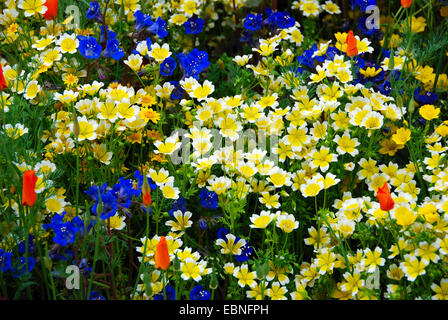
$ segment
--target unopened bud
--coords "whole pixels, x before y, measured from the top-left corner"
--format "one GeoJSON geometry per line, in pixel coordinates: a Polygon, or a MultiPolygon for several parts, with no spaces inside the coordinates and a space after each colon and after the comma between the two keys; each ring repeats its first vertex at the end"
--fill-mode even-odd
{"type": "Polygon", "coordinates": [[[78,138],[80,133],[80,129],[78,120],[76,114],[74,114],[73,127],[73,134],[74,134],[76,138],[78,138]]]}

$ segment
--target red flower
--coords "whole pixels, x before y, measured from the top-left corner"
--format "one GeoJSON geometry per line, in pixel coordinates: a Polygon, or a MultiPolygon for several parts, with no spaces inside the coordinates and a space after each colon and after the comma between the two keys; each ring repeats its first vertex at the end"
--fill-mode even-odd
{"type": "Polygon", "coordinates": [[[169,266],[170,262],[170,258],[167,245],[166,238],[162,236],[159,242],[156,246],[155,255],[154,254],[155,262],[155,268],[161,268],[162,270],[166,270],[169,266]]]}
{"type": "Polygon", "coordinates": [[[0,64],[0,91],[6,89],[7,87],[7,85],[4,75],[1,63],[0,64]]]}
{"type": "Polygon", "coordinates": [[[394,207],[394,202],[392,198],[388,187],[388,186],[386,181],[383,186],[383,187],[378,188],[377,197],[380,204],[380,208],[385,211],[389,211],[393,209],[394,207]]]}
{"type": "Polygon", "coordinates": [[[412,2],[412,0],[401,0],[401,4],[403,8],[409,8],[411,6],[412,2]]]}
{"type": "Polygon", "coordinates": [[[357,41],[354,35],[352,30],[350,30],[347,36],[346,41],[347,47],[346,54],[350,57],[352,57],[358,54],[357,43],[357,41]]]}
{"type": "Polygon", "coordinates": [[[47,7],[47,11],[43,15],[46,20],[52,20],[57,16],[58,6],[58,0],[46,0],[45,4],[43,5],[47,7]]]}
{"type": "Polygon", "coordinates": [[[32,207],[35,203],[37,199],[37,197],[35,191],[35,185],[38,179],[35,175],[35,174],[34,170],[29,170],[24,173],[23,178],[22,200],[22,205],[26,205],[30,207],[32,207]]]}

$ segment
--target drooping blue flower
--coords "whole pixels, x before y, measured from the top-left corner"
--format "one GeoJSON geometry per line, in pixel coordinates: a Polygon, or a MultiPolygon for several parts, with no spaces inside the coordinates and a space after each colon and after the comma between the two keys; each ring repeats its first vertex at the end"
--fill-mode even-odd
{"type": "Polygon", "coordinates": [[[96,38],[91,36],[84,36],[80,35],[78,36],[79,44],[79,50],[81,54],[82,55],[88,59],[96,59],[100,57],[102,49],[102,47],[98,42],[96,38]]]}
{"type": "Polygon", "coordinates": [[[201,32],[204,26],[204,20],[200,18],[194,17],[192,17],[188,19],[183,25],[185,29],[185,33],[188,34],[197,34],[201,32]]]}
{"type": "MultiPolygon", "coordinates": [[[[166,285],[165,288],[165,292],[166,300],[176,300],[176,293],[175,288],[169,285],[166,285]]],[[[154,295],[154,300],[164,300],[164,296],[163,291],[162,289],[161,293],[154,295]]]]}
{"type": "MultiPolygon", "coordinates": [[[[116,33],[112,31],[109,27],[109,26],[106,25],[107,37],[108,41],[109,39],[113,40],[118,38],[116,38],[116,33]]],[[[101,33],[100,34],[99,42],[101,43],[105,41],[106,37],[106,35],[104,31],[104,28],[101,24],[100,29],[101,33]]]]}
{"type": "Polygon", "coordinates": [[[208,190],[204,188],[201,192],[200,195],[201,201],[201,205],[206,208],[210,208],[213,210],[215,210],[218,206],[218,196],[215,192],[211,191],[209,192],[208,190]]]}
{"type": "Polygon", "coordinates": [[[193,300],[210,300],[211,296],[210,292],[206,290],[201,286],[203,285],[198,284],[191,290],[190,295],[190,299],[193,300]]]}
{"type": "Polygon", "coordinates": [[[160,64],[160,74],[163,76],[168,76],[172,75],[177,65],[176,61],[172,56],[168,57],[160,64]]]}
{"type": "Polygon", "coordinates": [[[153,23],[150,16],[142,13],[140,10],[139,10],[134,13],[135,20],[136,18],[136,23],[134,27],[135,31],[139,31],[153,23]]]}
{"type": "MultiPolygon", "coordinates": [[[[91,267],[88,267],[87,259],[86,258],[82,258],[79,263],[78,267],[80,271],[80,274],[87,277],[88,276],[89,276],[92,269],[91,267]]],[[[73,264],[76,264],[75,260],[74,259],[73,264]]]]}
{"type": "Polygon", "coordinates": [[[119,60],[123,57],[125,53],[124,52],[120,47],[119,41],[115,39],[108,39],[107,42],[107,46],[105,50],[104,50],[102,54],[104,57],[108,57],[118,61],[119,60]]]}
{"type": "Polygon", "coordinates": [[[168,35],[168,33],[166,29],[166,21],[164,21],[161,17],[157,17],[159,18],[154,22],[150,21],[152,22],[147,26],[146,30],[151,33],[156,34],[158,37],[163,38],[168,35]]]}
{"type": "Polygon", "coordinates": [[[314,52],[317,51],[317,46],[318,45],[314,44],[311,49],[306,50],[303,52],[301,56],[297,57],[297,60],[299,64],[309,68],[312,69],[316,68],[315,67],[315,64],[313,56],[314,52]]]}
{"type": "Polygon", "coordinates": [[[377,89],[384,95],[389,95],[391,91],[391,84],[388,80],[384,81],[384,82],[377,86],[377,89]]]}
{"type": "Polygon", "coordinates": [[[102,21],[102,17],[99,3],[96,1],[92,1],[90,4],[90,6],[86,13],[86,16],[88,19],[92,19],[96,21],[101,22],[102,21]]]}
{"type": "Polygon", "coordinates": [[[248,14],[246,17],[244,24],[244,28],[251,31],[256,31],[260,29],[262,24],[262,14],[258,13],[259,14],[248,14]]]}
{"type": "Polygon", "coordinates": [[[87,191],[83,191],[90,196],[93,201],[97,202],[98,200],[98,195],[100,193],[102,197],[106,192],[108,187],[107,184],[108,183],[104,183],[99,187],[95,185],[91,186],[87,191]],[[98,192],[99,190],[99,193],[98,192]]]}
{"type": "Polygon", "coordinates": [[[362,33],[363,34],[368,37],[372,38],[372,40],[379,41],[383,38],[383,33],[380,28],[375,28],[375,26],[373,22],[369,21],[369,26],[367,23],[367,17],[365,16],[361,16],[358,22],[358,27],[362,33]]]}
{"type": "Polygon", "coordinates": [[[434,105],[436,102],[438,98],[437,94],[429,91],[422,93],[421,94],[421,89],[419,86],[414,92],[414,98],[418,103],[423,105],[425,104],[429,104],[434,105]]]}
{"type": "Polygon", "coordinates": [[[201,217],[199,220],[198,224],[200,229],[202,230],[206,230],[207,228],[207,222],[201,217]]]}
{"type": "Polygon", "coordinates": [[[6,252],[2,249],[0,249],[0,270],[1,272],[5,272],[9,270],[12,266],[12,253],[8,252],[6,252]]]}

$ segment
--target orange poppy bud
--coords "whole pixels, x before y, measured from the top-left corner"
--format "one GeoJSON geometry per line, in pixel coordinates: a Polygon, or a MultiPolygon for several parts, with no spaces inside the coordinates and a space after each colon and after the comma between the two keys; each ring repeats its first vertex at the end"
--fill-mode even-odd
{"type": "Polygon", "coordinates": [[[403,8],[409,8],[411,6],[412,2],[412,0],[401,0],[401,4],[403,8]]]}
{"type": "Polygon", "coordinates": [[[29,170],[24,173],[23,178],[22,200],[22,205],[26,205],[30,207],[32,207],[35,203],[37,199],[37,197],[35,191],[35,185],[38,179],[35,175],[35,174],[34,170],[29,170]]]}
{"type": "Polygon", "coordinates": [[[384,211],[389,211],[393,209],[394,207],[394,202],[392,198],[388,187],[387,182],[385,182],[383,186],[383,187],[378,188],[377,197],[380,204],[380,208],[384,211]]]}
{"type": "Polygon", "coordinates": [[[45,4],[43,5],[47,7],[47,11],[43,15],[46,20],[52,20],[57,16],[58,6],[58,0],[46,0],[45,4]]]}
{"type": "Polygon", "coordinates": [[[7,84],[5,79],[1,63],[0,65],[0,91],[5,89],[7,88],[7,84]]]}
{"type": "Polygon", "coordinates": [[[347,47],[346,54],[350,57],[352,57],[358,54],[357,43],[357,41],[354,35],[352,30],[350,30],[347,36],[346,41],[347,47]]]}
{"type": "Polygon", "coordinates": [[[150,190],[151,190],[147,180],[146,174],[144,177],[143,187],[142,185],[142,190],[143,204],[146,206],[150,206],[152,202],[152,200],[150,190]]]}
{"type": "Polygon", "coordinates": [[[166,239],[163,235],[160,239],[159,243],[156,245],[156,249],[154,257],[155,259],[155,268],[160,268],[165,271],[168,267],[170,263],[170,258],[167,244],[166,239]]]}

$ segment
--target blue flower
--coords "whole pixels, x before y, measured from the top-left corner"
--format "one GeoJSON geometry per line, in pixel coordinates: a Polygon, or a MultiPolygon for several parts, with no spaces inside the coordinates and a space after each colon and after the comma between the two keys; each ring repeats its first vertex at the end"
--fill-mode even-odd
{"type": "MultiPolygon", "coordinates": [[[[104,220],[108,219],[112,216],[117,212],[118,202],[118,200],[112,191],[108,191],[107,193],[101,196],[102,204],[102,212],[100,213],[100,217],[104,220]]],[[[97,208],[99,203],[98,201],[92,206],[91,211],[96,215],[97,213],[97,208]]]]}
{"type": "Polygon", "coordinates": [[[202,230],[206,230],[207,228],[207,224],[205,220],[201,217],[198,224],[200,229],[202,230]]]}
{"type": "Polygon", "coordinates": [[[68,221],[58,226],[54,231],[56,235],[53,239],[54,242],[64,247],[65,246],[74,242],[78,230],[75,225],[68,221]]]}
{"type": "Polygon", "coordinates": [[[125,53],[124,52],[120,47],[119,41],[115,39],[108,39],[107,42],[107,46],[105,50],[104,50],[102,54],[104,57],[108,57],[118,61],[119,60],[123,57],[125,53]]]}
{"type": "Polygon", "coordinates": [[[166,23],[161,17],[157,17],[159,18],[154,22],[151,21],[147,28],[145,29],[149,32],[155,34],[161,38],[164,38],[168,33],[166,30],[166,23]]]}
{"type": "Polygon", "coordinates": [[[12,264],[12,253],[8,252],[3,251],[5,250],[0,249],[0,270],[1,272],[5,272],[9,270],[11,268],[12,264]]]}
{"type": "MultiPolygon", "coordinates": [[[[169,285],[166,285],[165,288],[165,292],[166,300],[176,300],[176,295],[175,288],[169,285]]],[[[154,300],[164,300],[164,298],[163,289],[162,292],[153,296],[154,300]]]]}
{"type": "Polygon", "coordinates": [[[379,28],[375,28],[375,26],[372,21],[371,24],[372,24],[372,28],[368,28],[367,23],[367,17],[364,16],[359,19],[358,23],[358,27],[365,36],[372,37],[374,41],[375,40],[380,41],[383,37],[383,33],[379,28]]]}
{"type": "Polygon", "coordinates": [[[34,269],[35,265],[35,259],[32,257],[28,257],[28,270],[26,270],[26,258],[24,257],[19,257],[19,264],[16,268],[12,268],[11,271],[13,273],[13,277],[16,278],[17,278],[23,275],[28,272],[30,272],[34,269]]]}
{"type": "Polygon", "coordinates": [[[213,210],[215,210],[218,206],[218,195],[214,192],[212,191],[208,192],[207,189],[203,189],[200,194],[201,201],[201,205],[206,208],[210,208],[213,210]]]}
{"type": "MultiPolygon", "coordinates": [[[[34,244],[33,239],[34,241],[34,237],[33,235],[29,235],[28,240],[28,252],[31,253],[34,251],[34,244]]],[[[26,245],[25,240],[19,243],[18,248],[19,254],[24,255],[26,251],[26,245]]]]}
{"type": "Polygon", "coordinates": [[[134,27],[135,31],[139,31],[153,23],[149,15],[146,15],[144,14],[139,10],[134,13],[134,17],[136,18],[136,23],[134,27]]]}
{"type": "Polygon", "coordinates": [[[132,199],[134,196],[137,197],[141,194],[141,190],[139,190],[133,189],[133,181],[130,179],[125,179],[121,177],[119,181],[119,183],[115,184],[112,190],[117,200],[117,204],[125,208],[129,208],[132,202],[132,199]]]}
{"type": "Polygon", "coordinates": [[[376,0],[351,0],[351,5],[354,10],[356,6],[359,6],[361,11],[361,12],[365,12],[367,8],[367,7],[372,6],[376,6],[376,0]]]}
{"type": "Polygon", "coordinates": [[[312,57],[315,51],[317,51],[317,46],[315,43],[312,48],[303,52],[301,56],[297,57],[297,60],[299,64],[307,67],[314,70],[315,66],[314,58],[312,57]]]}
{"type": "MultiPolygon", "coordinates": [[[[143,185],[143,177],[138,169],[134,172],[134,176],[136,180],[137,178],[137,189],[140,191],[143,185]]],[[[151,190],[155,190],[157,188],[157,184],[150,178],[148,176],[148,183],[151,189],[151,190]]]]}
{"type": "Polygon", "coordinates": [[[252,32],[247,30],[243,30],[242,37],[241,35],[240,42],[248,42],[250,44],[254,44],[253,34],[255,34],[252,32]]]}
{"type": "Polygon", "coordinates": [[[100,6],[98,2],[96,1],[92,1],[88,10],[86,13],[86,17],[89,19],[92,19],[97,21],[100,22],[102,21],[102,16],[100,10],[100,6]]]}
{"type": "MultiPolygon", "coordinates": [[[[241,247],[241,253],[240,255],[236,255],[235,258],[240,262],[244,262],[248,261],[253,254],[254,252],[253,248],[246,244],[245,246],[241,247]]],[[[235,241],[236,243],[236,240],[235,241]]]]}
{"type": "Polygon", "coordinates": [[[277,26],[282,29],[284,29],[292,27],[295,25],[295,21],[293,17],[287,12],[286,11],[284,12],[276,12],[275,15],[277,26]]]}
{"type": "Polygon", "coordinates": [[[186,34],[197,34],[201,32],[204,26],[204,20],[200,18],[194,17],[192,17],[188,19],[183,25],[185,29],[186,34]]]}
{"type": "Polygon", "coordinates": [[[100,295],[99,292],[95,291],[92,291],[90,296],[89,300],[108,300],[105,297],[100,295]]]}
{"type": "Polygon", "coordinates": [[[190,295],[190,299],[193,300],[210,300],[211,296],[210,292],[204,289],[203,289],[202,285],[198,284],[191,290],[190,295]]]}
{"type": "Polygon", "coordinates": [[[171,57],[167,57],[160,65],[160,74],[163,76],[168,76],[172,75],[177,65],[177,64],[174,58],[170,56],[171,57]]]}
{"type": "Polygon", "coordinates": [[[98,190],[102,197],[106,193],[107,187],[108,189],[107,183],[104,183],[99,187],[95,185],[91,186],[87,191],[83,191],[91,197],[91,199],[95,201],[95,202],[98,201],[98,190]]]}
{"type": "Polygon", "coordinates": [[[195,79],[199,79],[199,74],[211,64],[208,60],[208,56],[207,52],[198,50],[199,49],[194,48],[190,53],[186,55],[182,53],[178,53],[177,57],[180,63],[180,65],[184,72],[183,78],[194,77],[195,79]]]}
{"type": "Polygon", "coordinates": [[[102,46],[98,43],[96,38],[90,36],[88,37],[80,35],[78,36],[79,44],[79,50],[81,54],[82,55],[88,59],[96,59],[100,57],[102,49],[102,46]]]}
{"type": "MultiPolygon", "coordinates": [[[[81,275],[86,276],[86,277],[89,276],[92,269],[91,267],[88,267],[87,259],[86,258],[82,258],[78,265],[81,275]]],[[[76,264],[74,260],[73,263],[74,264],[76,264]]]]}
{"type": "MultiPolygon", "coordinates": [[[[224,228],[220,228],[217,232],[217,238],[220,239],[227,241],[226,235],[230,233],[230,229],[224,228]]],[[[235,239],[235,243],[237,242],[235,239]]]]}
{"type": "Polygon", "coordinates": [[[244,24],[244,28],[251,31],[256,31],[260,29],[262,24],[262,14],[258,13],[259,14],[248,14],[246,17],[244,24]]]}
{"type": "Polygon", "coordinates": [[[170,98],[173,100],[181,99],[183,95],[184,91],[182,87],[180,86],[178,81],[170,81],[170,85],[171,84],[176,87],[175,88],[172,92],[170,98]]]}
{"type": "MultiPolygon", "coordinates": [[[[109,27],[109,26],[106,25],[107,37],[109,41],[109,39],[113,40],[117,39],[116,37],[116,33],[112,31],[109,27]]],[[[101,24],[100,28],[101,34],[100,32],[100,37],[99,42],[101,43],[105,41],[105,35],[104,28],[101,24]]]]}
{"type": "Polygon", "coordinates": [[[183,212],[187,211],[186,206],[186,201],[184,197],[180,196],[177,200],[175,200],[172,202],[172,206],[168,213],[170,216],[174,216],[174,212],[179,210],[183,212]]]}
{"type": "Polygon", "coordinates": [[[429,91],[425,92],[426,93],[421,93],[421,89],[419,86],[414,92],[414,99],[419,103],[423,105],[426,104],[431,104],[431,105],[435,104],[438,98],[437,94],[429,91]]]}

